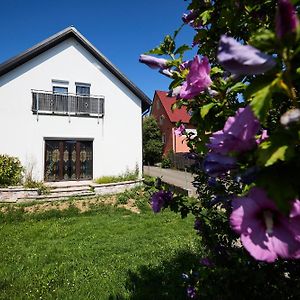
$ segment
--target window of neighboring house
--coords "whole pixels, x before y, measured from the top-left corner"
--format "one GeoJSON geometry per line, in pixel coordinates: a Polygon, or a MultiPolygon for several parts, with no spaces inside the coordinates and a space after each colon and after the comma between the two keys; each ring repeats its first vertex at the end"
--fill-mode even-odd
{"type": "Polygon", "coordinates": [[[156,107],[159,111],[160,107],[160,103],[161,102],[157,101],[156,107]]]}
{"type": "Polygon", "coordinates": [[[164,134],[162,134],[162,143],[165,144],[166,142],[166,135],[164,134]]]}
{"type": "Polygon", "coordinates": [[[68,94],[68,87],[57,86],[53,86],[53,93],[56,94],[68,94]]]}
{"type": "Polygon", "coordinates": [[[165,118],[162,114],[159,119],[159,124],[162,125],[163,125],[163,123],[165,118]]]}
{"type": "Polygon", "coordinates": [[[90,94],[90,85],[84,84],[76,84],[76,94],[78,95],[85,96],[89,96],[90,94]]]}

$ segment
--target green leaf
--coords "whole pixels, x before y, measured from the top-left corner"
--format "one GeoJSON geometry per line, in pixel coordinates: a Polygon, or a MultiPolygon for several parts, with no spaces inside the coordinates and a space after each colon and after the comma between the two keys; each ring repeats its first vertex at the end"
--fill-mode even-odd
{"type": "Polygon", "coordinates": [[[290,136],[282,133],[274,133],[268,140],[261,143],[258,148],[258,163],[262,166],[266,167],[270,166],[279,161],[286,161],[290,159],[294,156],[294,149],[293,142],[290,136]]]}
{"type": "Polygon", "coordinates": [[[161,45],[161,48],[165,53],[170,55],[173,54],[174,51],[176,46],[175,47],[175,42],[173,38],[169,35],[167,35],[166,37],[165,35],[164,41],[161,45]]]}
{"type": "Polygon", "coordinates": [[[241,82],[238,82],[235,84],[231,87],[230,86],[229,92],[232,93],[236,93],[244,91],[247,86],[247,85],[241,82]]]}
{"type": "Polygon", "coordinates": [[[209,112],[211,108],[212,108],[216,105],[218,104],[213,102],[208,104],[207,104],[201,107],[200,110],[200,114],[203,120],[205,117],[209,112]]]}
{"type": "Polygon", "coordinates": [[[253,98],[250,104],[254,113],[260,121],[264,124],[266,121],[267,116],[272,104],[272,91],[270,87],[271,86],[267,86],[253,94],[253,98]]]}
{"type": "Polygon", "coordinates": [[[177,54],[183,55],[185,51],[189,50],[193,49],[192,48],[185,44],[176,49],[175,54],[174,52],[175,56],[177,54]]]}
{"type": "Polygon", "coordinates": [[[210,10],[207,10],[201,13],[200,16],[203,25],[206,25],[211,18],[211,15],[213,11],[213,9],[208,9],[210,10]]]}
{"type": "Polygon", "coordinates": [[[220,68],[218,67],[213,67],[211,70],[210,75],[223,74],[224,71],[220,68]]]}
{"type": "Polygon", "coordinates": [[[278,79],[276,78],[269,82],[269,78],[259,77],[249,85],[245,91],[245,95],[248,100],[251,100],[250,105],[254,113],[261,123],[265,124],[269,111],[272,106],[272,95],[275,90],[278,79]]]}
{"type": "Polygon", "coordinates": [[[262,51],[266,51],[274,49],[274,45],[276,44],[276,40],[275,35],[273,31],[266,29],[262,28],[252,35],[249,41],[249,44],[261,50],[262,51]]]}
{"type": "Polygon", "coordinates": [[[173,38],[169,35],[167,35],[166,37],[165,35],[164,41],[158,46],[152,49],[145,53],[146,54],[167,55],[172,55],[175,49],[175,42],[173,38]]]}
{"type": "Polygon", "coordinates": [[[178,103],[176,102],[171,105],[171,110],[173,111],[180,108],[182,106],[178,103]]]}
{"type": "Polygon", "coordinates": [[[283,145],[279,147],[272,147],[272,145],[270,142],[266,142],[262,144],[261,149],[259,155],[259,163],[267,167],[277,162],[278,160],[285,161],[288,155],[289,151],[289,146],[287,145],[283,145]]]}
{"type": "Polygon", "coordinates": [[[281,165],[272,165],[271,167],[263,168],[261,172],[260,172],[256,181],[257,185],[265,190],[270,198],[274,201],[279,209],[283,212],[288,213],[290,209],[290,201],[294,199],[298,196],[299,185],[297,169],[293,166],[280,164],[281,165]],[[288,174],[288,176],[285,175],[288,174]]]}
{"type": "Polygon", "coordinates": [[[145,53],[146,54],[151,54],[162,55],[166,54],[161,47],[161,45],[157,47],[152,49],[145,53]]]}

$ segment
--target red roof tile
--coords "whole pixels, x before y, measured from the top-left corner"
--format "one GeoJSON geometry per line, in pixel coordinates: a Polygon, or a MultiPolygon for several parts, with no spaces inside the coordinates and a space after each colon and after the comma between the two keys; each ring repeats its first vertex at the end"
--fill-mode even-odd
{"type": "Polygon", "coordinates": [[[176,102],[176,97],[168,97],[167,95],[168,93],[164,91],[156,91],[156,93],[160,100],[171,122],[176,122],[180,121],[184,123],[189,123],[190,119],[190,115],[187,112],[185,107],[181,107],[180,109],[176,109],[173,111],[171,110],[172,104],[176,102]]]}

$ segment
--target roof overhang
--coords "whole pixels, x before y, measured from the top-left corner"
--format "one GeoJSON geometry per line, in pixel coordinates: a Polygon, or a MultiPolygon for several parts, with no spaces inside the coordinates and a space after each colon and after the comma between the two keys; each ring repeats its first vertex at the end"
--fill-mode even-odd
{"type": "Polygon", "coordinates": [[[14,57],[6,61],[0,65],[0,77],[37,56],[46,51],[54,47],[60,43],[70,38],[74,38],[88,51],[102,64],[116,77],[134,94],[142,101],[142,112],[146,111],[151,105],[151,100],[132,82],[113,65],[110,61],[87,40],[75,27],[71,26],[61,31],[29,49],[14,57]]]}

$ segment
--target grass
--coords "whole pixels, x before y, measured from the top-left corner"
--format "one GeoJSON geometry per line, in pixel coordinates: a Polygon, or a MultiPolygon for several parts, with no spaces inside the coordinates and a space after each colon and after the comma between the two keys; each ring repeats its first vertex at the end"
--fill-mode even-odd
{"type": "Polygon", "coordinates": [[[192,220],[188,218],[183,220],[178,216],[168,211],[155,215],[148,209],[137,215],[127,210],[105,205],[93,206],[92,210],[81,214],[76,207],[70,206],[67,210],[61,211],[53,209],[46,212],[32,213],[24,213],[24,205],[0,215],[0,299],[185,299],[185,292],[181,285],[180,275],[183,270],[188,271],[192,263],[196,262],[197,252],[195,238],[192,228],[192,220]]]}
{"type": "Polygon", "coordinates": [[[138,173],[139,175],[138,167],[136,170],[132,171],[127,171],[123,174],[116,176],[104,176],[94,179],[95,183],[102,184],[110,183],[114,183],[128,181],[137,180],[138,178],[138,173]]]}

